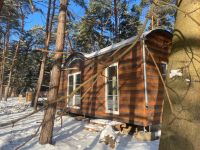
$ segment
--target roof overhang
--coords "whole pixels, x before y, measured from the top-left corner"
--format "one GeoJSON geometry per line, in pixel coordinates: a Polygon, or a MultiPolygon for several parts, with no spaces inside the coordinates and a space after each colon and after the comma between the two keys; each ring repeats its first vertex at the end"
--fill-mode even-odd
{"type": "MultiPolygon", "coordinates": [[[[93,52],[89,54],[81,53],[85,56],[84,57],[88,58],[92,58],[103,54],[108,53],[115,50],[120,49],[126,46],[131,44],[135,41],[136,37],[135,35],[134,37],[132,37],[128,39],[127,39],[115,44],[113,44],[98,51],[93,52]]],[[[170,35],[168,36],[172,36],[171,32],[168,31],[163,29],[157,28],[159,29],[156,29],[144,32],[140,38],[141,39],[143,39],[148,36],[154,33],[155,32],[166,32],[166,33],[170,35]]]]}

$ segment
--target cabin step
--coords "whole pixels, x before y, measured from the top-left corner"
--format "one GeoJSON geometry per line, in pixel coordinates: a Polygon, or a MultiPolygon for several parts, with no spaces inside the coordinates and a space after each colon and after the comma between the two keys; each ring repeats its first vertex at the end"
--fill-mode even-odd
{"type": "Polygon", "coordinates": [[[84,128],[85,129],[89,131],[97,132],[101,132],[104,128],[105,127],[101,126],[89,123],[90,124],[85,125],[84,128]]]}
{"type": "Polygon", "coordinates": [[[160,130],[156,132],[145,132],[141,131],[134,134],[134,136],[137,140],[142,141],[151,141],[159,139],[160,135],[161,135],[161,131],[160,130]]]}
{"type": "Polygon", "coordinates": [[[92,124],[97,124],[97,125],[105,127],[106,125],[110,125],[114,127],[115,126],[122,125],[126,124],[121,122],[116,121],[101,119],[91,119],[90,122],[92,124]]]}

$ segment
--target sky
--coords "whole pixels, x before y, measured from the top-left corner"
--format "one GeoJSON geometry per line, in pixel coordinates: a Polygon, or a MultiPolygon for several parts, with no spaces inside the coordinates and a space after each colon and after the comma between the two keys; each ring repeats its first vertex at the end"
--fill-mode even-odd
{"type": "MultiPolygon", "coordinates": [[[[38,3],[35,3],[35,4],[37,8],[42,10],[44,12],[43,14],[40,12],[35,12],[29,15],[26,20],[25,30],[29,30],[35,26],[45,26],[46,18],[47,7],[47,3],[43,2],[42,4],[42,2],[38,2],[38,3]]],[[[83,17],[85,12],[84,9],[79,6],[72,1],[74,0],[70,0],[69,5],[69,10],[75,15],[76,19],[80,20],[81,17],[83,17]]],[[[140,0],[129,0],[130,3],[139,3],[140,0]]],[[[86,4],[90,3],[89,2],[89,0],[86,0],[86,4]]],[[[56,5],[59,6],[59,2],[58,1],[56,5]]],[[[141,18],[142,20],[144,19],[142,18],[141,18]]],[[[35,1],[37,2],[37,0],[35,1]]],[[[47,0],[43,0],[45,1],[47,0]]],[[[56,14],[58,14],[57,12],[56,14]]]]}
{"type": "MultiPolygon", "coordinates": [[[[26,31],[30,30],[35,26],[39,26],[44,27],[46,22],[47,10],[48,4],[48,0],[42,0],[38,2],[38,0],[34,0],[33,3],[36,7],[38,9],[43,11],[35,11],[34,13],[30,13],[25,20],[25,25],[24,27],[26,31]]],[[[78,21],[84,16],[85,10],[75,3],[74,4],[74,0],[69,0],[69,6],[68,8],[71,13],[75,16],[76,20],[77,21],[78,21]]],[[[127,0],[130,4],[131,7],[133,3],[139,4],[140,0],[127,0]]],[[[13,40],[15,40],[19,38],[19,35],[15,35],[15,34],[11,36],[12,41],[13,40]]],[[[144,10],[143,15],[142,13],[141,17],[142,22],[145,18],[145,13],[148,10],[144,10]]],[[[59,8],[59,0],[57,0],[56,5],[56,7],[59,8]]],[[[85,0],[86,4],[87,5],[88,5],[90,0],[85,0]]],[[[59,10],[57,8],[56,10],[55,15],[57,15],[59,10]]]]}
{"type": "MultiPolygon", "coordinates": [[[[42,10],[43,12],[44,13],[39,12],[35,12],[29,15],[26,20],[25,30],[29,30],[35,26],[44,26],[46,21],[47,6],[47,2],[46,4],[44,3],[37,3],[36,6],[37,8],[42,10]]],[[[69,6],[69,10],[77,17],[75,18],[79,18],[83,16],[84,14],[84,9],[77,5],[72,1],[70,1],[69,6]]],[[[58,1],[56,5],[59,6],[59,5],[58,1]]],[[[57,12],[56,14],[58,14],[57,12]]]]}

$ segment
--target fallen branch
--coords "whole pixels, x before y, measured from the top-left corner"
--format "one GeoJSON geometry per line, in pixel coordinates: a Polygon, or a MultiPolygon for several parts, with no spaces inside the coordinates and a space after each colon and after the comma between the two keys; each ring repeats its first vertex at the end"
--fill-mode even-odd
{"type": "Polygon", "coordinates": [[[32,115],[39,112],[39,111],[43,110],[48,106],[45,106],[41,108],[28,114],[23,116],[23,117],[9,121],[5,123],[1,123],[0,126],[1,127],[7,126],[10,125],[14,126],[14,124],[32,115]]]}
{"type": "Polygon", "coordinates": [[[20,145],[16,148],[14,149],[17,150],[18,150],[24,146],[36,136],[37,136],[37,135],[39,131],[41,126],[42,126],[42,121],[41,123],[34,134],[31,135],[30,139],[29,139],[22,144],[20,145]]]}
{"type": "Polygon", "coordinates": [[[39,48],[33,49],[36,51],[40,51],[45,53],[49,53],[60,54],[69,54],[69,52],[57,52],[49,50],[50,49],[47,50],[39,48]]]}

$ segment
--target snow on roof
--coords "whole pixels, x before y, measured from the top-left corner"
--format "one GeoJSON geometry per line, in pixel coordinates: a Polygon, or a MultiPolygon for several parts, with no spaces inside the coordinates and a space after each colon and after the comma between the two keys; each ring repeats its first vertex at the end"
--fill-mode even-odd
{"type": "MultiPolygon", "coordinates": [[[[84,53],[83,55],[87,58],[91,58],[97,56],[113,51],[124,47],[131,44],[136,38],[136,36],[135,36],[133,37],[132,37],[128,39],[127,39],[115,44],[113,44],[98,51],[93,52],[89,54],[84,53]]],[[[167,31],[159,28],[156,29],[152,30],[151,30],[144,32],[140,38],[142,39],[152,32],[158,30],[160,30],[167,31]]]]}
{"type": "Polygon", "coordinates": [[[96,56],[104,54],[112,51],[126,46],[133,42],[135,38],[135,37],[135,36],[128,39],[115,44],[113,44],[98,51],[93,52],[89,54],[88,54],[83,55],[87,58],[91,58],[96,56]]]}

